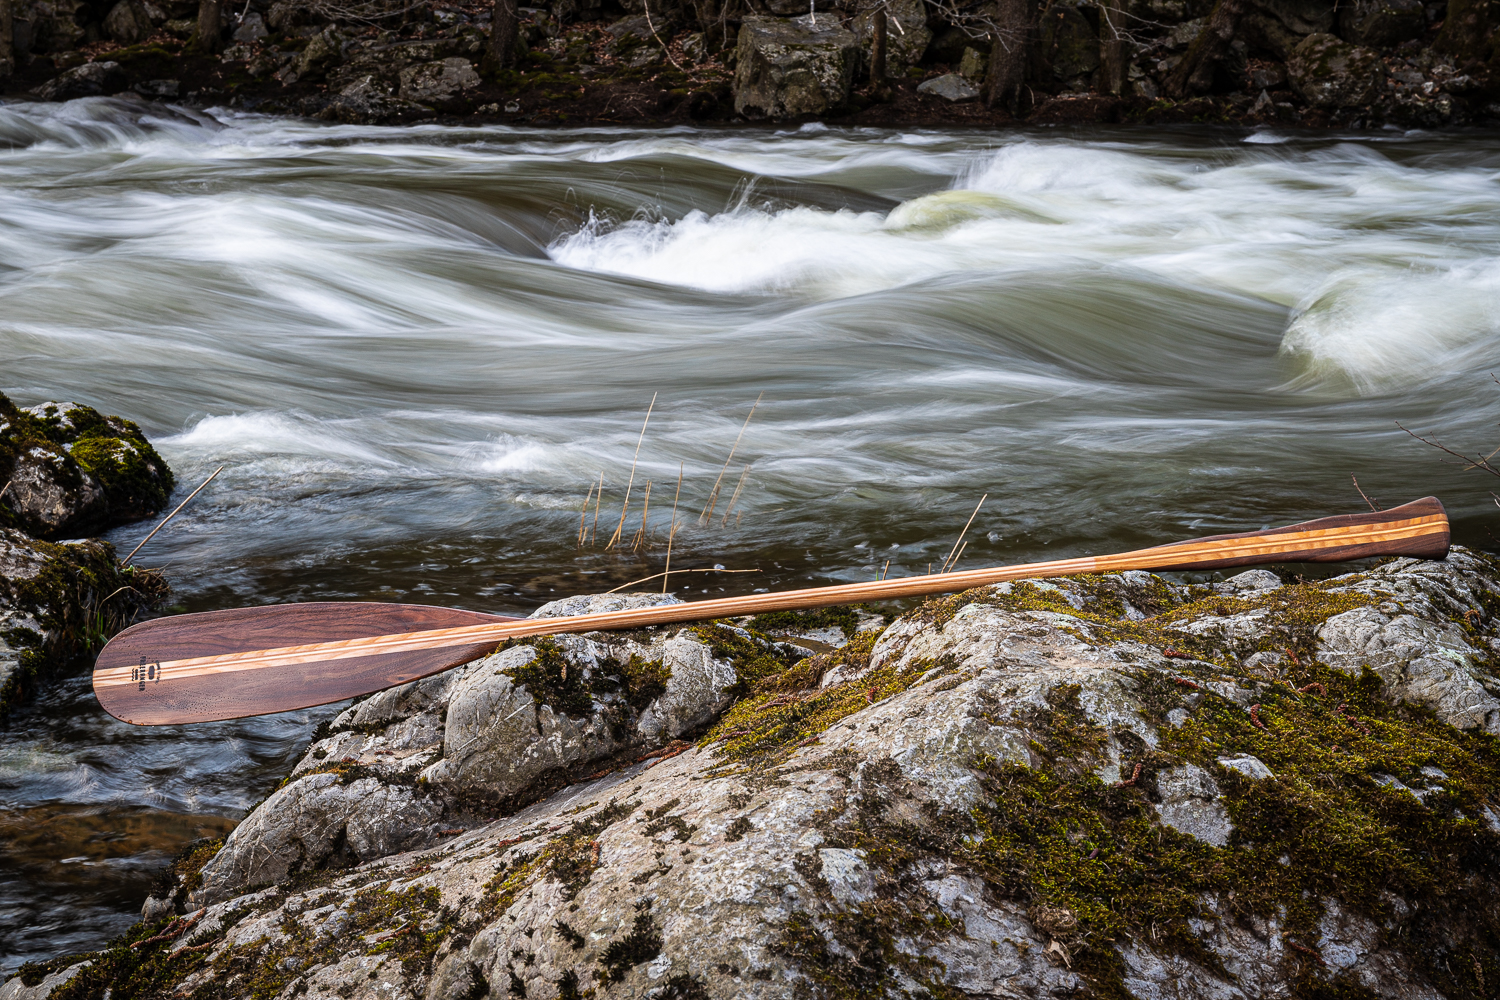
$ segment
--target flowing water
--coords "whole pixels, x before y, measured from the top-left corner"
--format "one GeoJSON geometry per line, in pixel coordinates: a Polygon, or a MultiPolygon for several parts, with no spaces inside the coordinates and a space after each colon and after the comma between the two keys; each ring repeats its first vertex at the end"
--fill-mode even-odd
{"type": "MultiPolygon", "coordinates": [[[[671,589],[692,596],[920,573],[943,563],[980,496],[987,495],[958,561],[963,567],[1099,552],[1362,509],[1349,475],[1386,505],[1436,492],[1457,519],[1459,541],[1490,546],[1488,483],[1406,436],[1394,421],[1472,450],[1500,443],[1500,256],[1500,138],[1468,135],[1151,131],[662,131],[340,127],[89,99],[58,106],[0,105],[0,388],[22,404],[69,398],[138,419],[180,475],[179,497],[221,463],[225,473],[139,557],[167,570],[185,610],[307,599],[401,600],[513,612],[568,593],[603,590],[660,572],[680,473],[673,566],[759,571],[674,576],[671,589]],[[625,540],[638,534],[648,479],[649,512],[640,546],[604,547],[617,526],[639,439],[625,540]],[[582,517],[585,499],[603,475],[602,500],[582,517]],[[722,472],[713,518],[700,517],[722,472]]],[[[55,685],[0,736],[0,966],[95,945],[130,923],[153,877],[183,842],[221,834],[276,783],[329,709],[209,726],[137,731],[101,714],[82,675],[55,685]]],[[[137,524],[110,536],[131,547],[147,530],[137,524]]]]}

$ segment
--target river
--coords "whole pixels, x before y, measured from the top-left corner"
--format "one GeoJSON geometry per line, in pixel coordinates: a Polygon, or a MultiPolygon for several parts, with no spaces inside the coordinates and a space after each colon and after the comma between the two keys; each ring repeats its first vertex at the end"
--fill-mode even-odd
{"type": "MultiPolygon", "coordinates": [[[[62,105],[0,104],[0,389],[22,404],[69,398],[138,420],[179,474],[179,498],[221,464],[222,476],[137,558],[168,570],[182,611],[309,599],[397,600],[521,612],[555,596],[608,589],[661,572],[680,473],[673,566],[758,571],[674,576],[671,588],[685,597],[927,572],[945,561],[976,504],[987,495],[957,561],[963,567],[1100,552],[1363,509],[1349,476],[1386,506],[1434,492],[1446,501],[1462,542],[1491,546],[1489,481],[1446,465],[1395,422],[1472,451],[1500,444],[1500,201],[1500,137],[1469,134],[1105,130],[963,131],[364,128],[90,99],[62,105]],[[612,550],[628,482],[632,505],[612,550]]],[[[182,729],[131,729],[101,713],[83,675],[60,681],[0,733],[0,968],[97,945],[132,922],[152,880],[182,843],[223,833],[278,781],[329,709],[182,729]]],[[[109,536],[130,548],[150,525],[130,525],[109,536]]]]}

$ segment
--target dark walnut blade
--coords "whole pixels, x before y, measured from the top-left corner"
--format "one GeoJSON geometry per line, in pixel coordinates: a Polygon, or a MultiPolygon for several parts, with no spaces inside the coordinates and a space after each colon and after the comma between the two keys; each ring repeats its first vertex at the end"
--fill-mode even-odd
{"type": "Polygon", "coordinates": [[[105,710],[122,721],[142,726],[223,720],[305,708],[369,694],[470,661],[491,651],[494,642],[333,660],[312,659],[292,669],[270,671],[234,670],[232,654],[267,648],[343,641],[365,637],[513,621],[517,618],[440,607],[375,603],[319,602],[227,610],[169,617],[133,625],[110,640],[95,663],[95,693],[105,710]],[[202,656],[230,657],[211,672],[184,674],[157,668],[160,663],[202,656]],[[123,667],[131,670],[130,684],[100,684],[101,672],[123,667]]]}
{"type": "Polygon", "coordinates": [[[1263,564],[1270,562],[1336,562],[1395,555],[1437,560],[1446,557],[1450,544],[1450,532],[1444,507],[1437,498],[1429,496],[1388,510],[1334,516],[1268,530],[1218,535],[1160,546],[1161,549],[1198,546],[1209,548],[1208,543],[1237,539],[1266,539],[1286,542],[1288,547],[1272,555],[1256,553],[1216,560],[1211,554],[1196,553],[1180,565],[1160,566],[1160,570],[1214,569],[1263,564]],[[1353,534],[1348,544],[1298,547],[1298,539],[1334,529],[1377,529],[1392,525],[1390,536],[1366,541],[1353,534]],[[1406,529],[1394,528],[1402,522],[1425,520],[1406,529]]]}

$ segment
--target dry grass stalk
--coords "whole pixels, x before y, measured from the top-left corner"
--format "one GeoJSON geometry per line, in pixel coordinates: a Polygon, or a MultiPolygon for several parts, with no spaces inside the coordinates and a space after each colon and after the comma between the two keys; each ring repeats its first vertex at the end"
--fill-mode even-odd
{"type": "Polygon", "coordinates": [[[128,564],[135,554],[179,512],[220,474],[225,466],[220,466],[196,489],[186,498],[153,529],[120,563],[122,567],[128,564]]]}
{"type": "Polygon", "coordinates": [[[599,476],[599,486],[595,496],[595,507],[593,520],[590,535],[590,543],[591,547],[596,545],[597,537],[597,525],[600,501],[602,497],[604,474],[602,469],[599,476]]]}
{"type": "Polygon", "coordinates": [[[880,574],[877,579],[880,580],[884,580],[888,572],[891,560],[888,559],[885,564],[880,574]]]}
{"type": "Polygon", "coordinates": [[[680,463],[679,475],[669,528],[669,534],[662,593],[666,593],[669,580],[670,564],[673,543],[677,529],[677,510],[685,463],[680,463]]]}
{"type": "Polygon", "coordinates": [[[581,511],[580,518],[580,524],[577,535],[577,547],[582,548],[587,531],[587,519],[588,509],[594,493],[594,484],[591,480],[590,488],[581,511]]]}
{"type": "Polygon", "coordinates": [[[956,541],[948,557],[944,562],[940,572],[946,573],[951,565],[955,563],[961,553],[960,545],[988,496],[986,492],[979,501],[959,537],[956,541]]]}
{"type": "Polygon", "coordinates": [[[5,494],[9,489],[12,484],[13,484],[14,480],[8,480],[4,487],[0,487],[0,498],[3,498],[5,494]]]}
{"type": "Polygon", "coordinates": [[[641,518],[641,525],[632,542],[632,551],[636,551],[646,543],[647,533],[647,520],[649,512],[649,501],[652,485],[652,481],[648,479],[646,487],[641,518]]]}
{"type": "Polygon", "coordinates": [[[606,549],[612,549],[619,542],[627,514],[631,491],[640,449],[654,404],[658,394],[654,393],[639,436],[636,448],[621,514],[617,527],[606,545],[606,549]]]}
{"type": "MultiPolygon", "coordinates": [[[[748,463],[744,468],[721,521],[721,528],[725,527],[745,484],[748,475],[751,470],[752,466],[748,463]]],[[[738,528],[738,516],[735,521],[738,528]]]]}
{"type": "Polygon", "coordinates": [[[741,439],[750,421],[764,394],[763,391],[757,398],[740,431],[725,463],[711,491],[708,505],[700,516],[699,521],[700,525],[706,524],[712,516],[714,507],[717,501],[723,478],[734,456],[741,439]]]}

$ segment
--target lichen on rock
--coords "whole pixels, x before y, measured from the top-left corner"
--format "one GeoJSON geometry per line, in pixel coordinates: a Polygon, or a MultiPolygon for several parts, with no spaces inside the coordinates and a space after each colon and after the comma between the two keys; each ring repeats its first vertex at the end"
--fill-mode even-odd
{"type": "MultiPolygon", "coordinates": [[[[1261,570],[1215,584],[1176,585],[1145,573],[990,586],[933,602],[804,657],[745,621],[519,643],[456,671],[356,704],[202,871],[206,888],[268,828],[302,829],[317,795],[375,801],[374,789],[402,789],[442,808],[421,848],[367,839],[350,867],[310,865],[255,891],[246,875],[191,897],[201,916],[186,935],[129,949],[161,927],[136,929],[53,995],[94,996],[108,983],[148,980],[179,996],[867,997],[1487,997],[1499,976],[1500,747],[1463,684],[1494,690],[1493,644],[1500,632],[1500,569],[1491,558],[1456,548],[1446,564],[1402,559],[1333,579],[1284,585],[1261,570]],[[694,660],[665,654],[671,642],[694,644],[709,681],[694,687],[707,720],[645,738],[641,725],[694,660]],[[632,704],[624,651],[671,662],[672,674],[632,704]],[[559,766],[524,781],[495,751],[545,754],[559,766]],[[508,788],[507,801],[455,795],[471,772],[469,790],[508,788]],[[445,760],[486,762],[441,773],[445,760]],[[1387,643],[1366,638],[1402,625],[1387,643]],[[531,729],[499,724],[511,712],[531,729]]],[[[255,856],[277,853],[262,835],[255,856]]]]}

